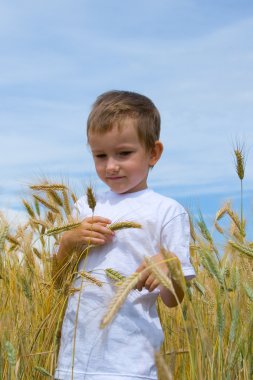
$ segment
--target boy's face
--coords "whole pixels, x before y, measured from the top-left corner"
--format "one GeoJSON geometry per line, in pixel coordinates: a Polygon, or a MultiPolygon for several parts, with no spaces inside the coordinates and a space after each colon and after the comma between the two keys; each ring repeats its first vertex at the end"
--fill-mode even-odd
{"type": "Polygon", "coordinates": [[[110,131],[106,132],[103,134],[89,134],[89,142],[93,156],[97,173],[99,177],[105,184],[109,186],[112,191],[119,194],[134,192],[147,188],[147,178],[150,166],[152,166],[156,163],[157,159],[154,160],[152,152],[147,152],[144,146],[139,140],[136,128],[133,120],[129,118],[123,121],[120,129],[116,126],[110,131]]]}

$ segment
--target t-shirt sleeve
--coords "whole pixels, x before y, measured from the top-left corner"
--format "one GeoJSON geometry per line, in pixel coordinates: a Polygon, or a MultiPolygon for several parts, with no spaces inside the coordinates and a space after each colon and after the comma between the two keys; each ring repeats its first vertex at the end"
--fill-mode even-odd
{"type": "Polygon", "coordinates": [[[183,273],[185,277],[194,276],[195,272],[190,260],[190,252],[189,248],[190,240],[190,229],[189,218],[188,214],[185,212],[179,214],[175,216],[165,224],[162,230],[161,239],[161,245],[164,249],[169,251],[174,254],[178,257],[181,263],[183,273]]]}

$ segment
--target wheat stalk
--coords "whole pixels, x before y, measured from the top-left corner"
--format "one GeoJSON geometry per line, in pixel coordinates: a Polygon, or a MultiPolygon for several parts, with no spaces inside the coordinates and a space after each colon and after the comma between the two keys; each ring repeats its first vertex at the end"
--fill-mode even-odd
{"type": "Polygon", "coordinates": [[[236,171],[240,180],[241,188],[241,226],[239,229],[239,231],[243,231],[244,224],[243,219],[243,182],[245,171],[246,159],[245,150],[245,146],[246,145],[237,143],[235,148],[234,149],[235,161],[236,171]]]}
{"type": "Polygon", "coordinates": [[[107,312],[102,319],[100,324],[100,328],[104,328],[113,320],[117,313],[120,308],[126,299],[129,293],[136,285],[140,277],[140,273],[133,273],[133,274],[126,278],[122,285],[118,287],[115,295],[111,301],[111,302],[108,308],[107,312]]]}

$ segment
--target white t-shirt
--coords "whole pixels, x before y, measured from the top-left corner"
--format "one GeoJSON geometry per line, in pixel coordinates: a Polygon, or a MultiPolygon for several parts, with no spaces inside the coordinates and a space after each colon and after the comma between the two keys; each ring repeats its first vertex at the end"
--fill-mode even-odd
{"type": "MultiPolygon", "coordinates": [[[[125,221],[132,221],[142,224],[142,229],[125,229],[117,231],[113,241],[103,246],[91,249],[86,259],[81,261],[78,269],[88,271],[99,280],[103,282],[103,286],[99,287],[87,281],[83,282],[83,289],[81,295],[77,292],[70,296],[63,323],[59,356],[55,377],[64,380],[72,379],[71,374],[73,369],[74,380],[157,380],[157,375],[154,360],[154,352],[158,350],[163,340],[163,334],[156,309],[156,300],[159,293],[158,289],[151,293],[144,289],[140,292],[136,290],[131,291],[126,301],[112,322],[103,330],[99,328],[100,323],[115,292],[115,286],[105,273],[105,269],[110,268],[115,269],[123,275],[128,276],[134,272],[146,256],[151,256],[159,253],[161,246],[177,255],[181,262],[184,275],[190,276],[195,274],[189,258],[189,222],[188,215],[183,207],[174,200],[163,196],[149,189],[145,189],[134,193],[118,194],[109,191],[96,196],[97,203],[95,210],[95,215],[109,218],[112,222],[125,221]],[[78,309],[78,318],[75,317],[78,309]]],[[[93,215],[86,201],[86,196],[78,200],[76,207],[80,219],[93,215]]],[[[81,279],[77,277],[74,287],[80,287],[81,279]]]]}

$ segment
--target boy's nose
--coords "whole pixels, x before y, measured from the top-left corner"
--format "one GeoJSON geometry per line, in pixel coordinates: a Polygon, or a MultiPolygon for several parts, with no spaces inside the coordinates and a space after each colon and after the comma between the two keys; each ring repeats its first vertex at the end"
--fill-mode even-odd
{"type": "Polygon", "coordinates": [[[108,173],[117,172],[119,170],[119,166],[117,160],[113,159],[114,158],[109,158],[107,162],[107,164],[106,169],[108,173]]]}

